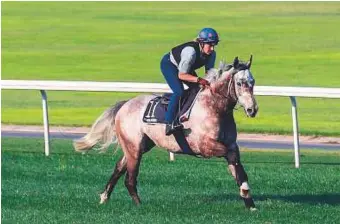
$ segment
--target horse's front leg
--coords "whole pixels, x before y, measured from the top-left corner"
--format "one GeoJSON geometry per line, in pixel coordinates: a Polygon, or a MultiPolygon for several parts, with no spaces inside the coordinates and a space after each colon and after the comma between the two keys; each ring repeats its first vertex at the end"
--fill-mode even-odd
{"type": "Polygon", "coordinates": [[[215,139],[208,137],[204,136],[206,137],[203,137],[200,143],[199,150],[200,148],[200,154],[204,157],[210,158],[211,157],[225,157],[227,153],[228,149],[226,145],[220,142],[215,139]]]}
{"type": "Polygon", "coordinates": [[[239,148],[236,142],[233,144],[228,147],[228,149],[227,156],[225,157],[228,163],[228,167],[235,180],[237,184],[240,188],[240,195],[243,199],[245,203],[246,208],[250,209],[251,211],[256,210],[255,205],[250,193],[250,188],[248,182],[248,177],[240,161],[240,155],[239,148]]]}

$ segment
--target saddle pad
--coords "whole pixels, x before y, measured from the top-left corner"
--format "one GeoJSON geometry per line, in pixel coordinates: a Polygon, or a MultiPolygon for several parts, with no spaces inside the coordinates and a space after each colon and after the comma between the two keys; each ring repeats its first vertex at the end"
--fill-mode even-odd
{"type": "MultiPolygon", "coordinates": [[[[161,96],[157,96],[149,101],[143,117],[143,122],[151,124],[166,123],[165,118],[165,114],[166,114],[169,101],[172,94],[167,93],[161,96]]],[[[184,91],[184,93],[180,100],[180,105],[177,112],[176,117],[181,122],[188,120],[190,116],[191,110],[199,92],[202,90],[199,87],[195,88],[190,88],[184,91]]]]}

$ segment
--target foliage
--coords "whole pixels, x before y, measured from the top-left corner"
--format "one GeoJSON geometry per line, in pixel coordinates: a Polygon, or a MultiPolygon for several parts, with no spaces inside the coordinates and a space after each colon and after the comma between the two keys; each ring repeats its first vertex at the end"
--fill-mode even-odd
{"type": "MultiPolygon", "coordinates": [[[[225,58],[230,62],[237,54],[242,59],[247,60],[250,54],[255,55],[252,70],[258,85],[340,87],[340,80],[338,74],[340,68],[339,59],[340,33],[339,2],[212,2],[115,2],[2,2],[2,79],[84,80],[109,81],[165,82],[159,70],[160,58],[174,46],[187,40],[192,40],[201,28],[207,26],[213,27],[219,32],[221,41],[217,48],[217,59],[225,58]]],[[[59,92],[61,93],[49,93],[51,118],[52,125],[90,125],[100,112],[120,98],[129,98],[132,94],[92,93],[59,92]]],[[[319,135],[340,135],[340,113],[339,100],[307,99],[298,99],[301,133],[319,135]]],[[[244,119],[242,114],[237,115],[240,131],[247,131],[284,133],[291,132],[289,98],[269,97],[258,97],[260,106],[259,117],[254,120],[244,119]]],[[[2,91],[2,123],[42,124],[38,92],[20,91],[2,91]]]]}

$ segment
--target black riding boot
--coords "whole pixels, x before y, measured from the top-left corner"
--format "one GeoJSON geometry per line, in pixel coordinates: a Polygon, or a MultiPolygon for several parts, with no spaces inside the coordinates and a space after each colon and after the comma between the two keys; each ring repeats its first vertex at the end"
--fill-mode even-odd
{"type": "Polygon", "coordinates": [[[178,122],[176,118],[175,121],[174,121],[170,124],[166,124],[166,127],[165,134],[168,136],[174,133],[179,130],[183,129],[183,125],[178,122]]]}

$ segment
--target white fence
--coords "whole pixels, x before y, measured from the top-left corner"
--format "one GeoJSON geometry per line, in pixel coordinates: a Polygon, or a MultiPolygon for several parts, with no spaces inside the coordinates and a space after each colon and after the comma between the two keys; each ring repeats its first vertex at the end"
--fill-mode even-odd
{"type": "MultiPolygon", "coordinates": [[[[49,154],[49,131],[48,110],[46,90],[61,91],[89,91],[122,92],[139,92],[158,93],[171,92],[167,84],[151,83],[116,82],[95,82],[73,81],[59,81],[15,80],[1,80],[1,89],[10,89],[33,90],[40,90],[42,97],[43,116],[44,124],[45,154],[47,157],[49,154]]],[[[308,97],[331,98],[340,98],[340,88],[321,88],[299,87],[284,87],[262,86],[255,86],[254,91],[255,95],[268,96],[285,96],[290,98],[292,105],[292,116],[293,126],[294,144],[295,166],[297,169],[300,163],[299,160],[300,156],[299,147],[299,135],[297,113],[297,105],[295,97],[308,97]]],[[[169,158],[173,159],[173,154],[171,153],[169,158]]]]}

